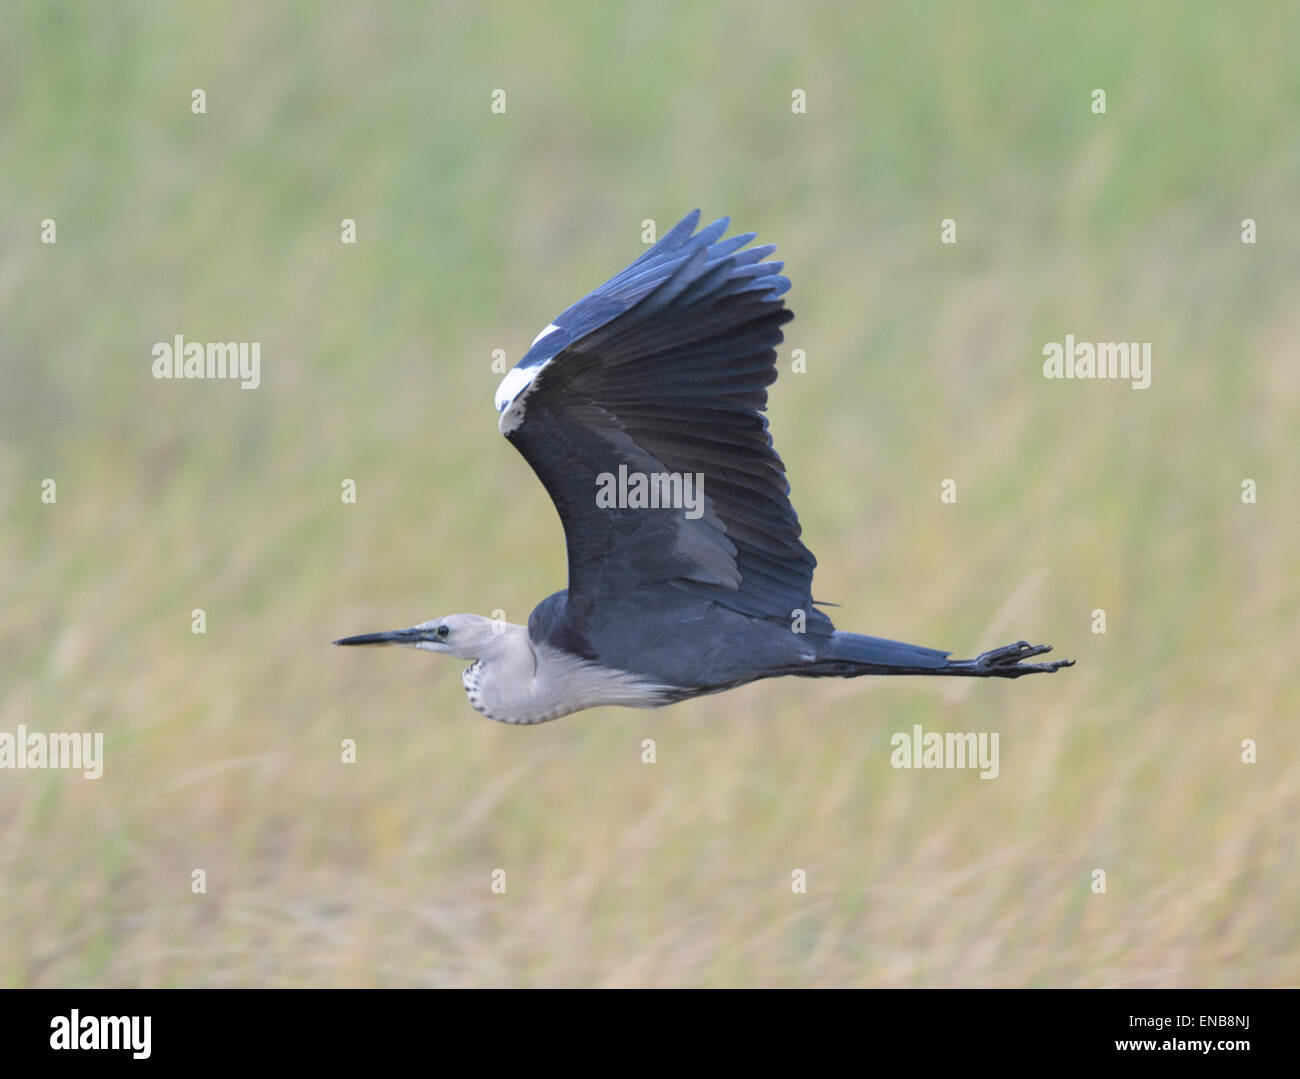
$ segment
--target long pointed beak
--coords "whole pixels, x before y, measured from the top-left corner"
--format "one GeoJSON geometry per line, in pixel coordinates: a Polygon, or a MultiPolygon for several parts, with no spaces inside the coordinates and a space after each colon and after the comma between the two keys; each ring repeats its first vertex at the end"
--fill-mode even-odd
{"type": "Polygon", "coordinates": [[[336,640],[332,644],[343,646],[368,645],[408,645],[431,639],[427,632],[417,627],[398,630],[363,634],[336,640]]]}

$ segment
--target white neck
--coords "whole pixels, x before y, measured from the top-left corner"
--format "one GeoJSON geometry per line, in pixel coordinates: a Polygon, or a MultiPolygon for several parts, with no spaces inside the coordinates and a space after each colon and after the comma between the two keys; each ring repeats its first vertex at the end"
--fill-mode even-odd
{"type": "Polygon", "coordinates": [[[654,707],[667,703],[661,692],[667,687],[654,685],[628,672],[604,668],[547,646],[533,643],[525,627],[507,623],[485,650],[483,656],[463,672],[461,679],[472,707],[492,720],[513,724],[530,724],[548,721],[579,710],[602,705],[654,707]]]}

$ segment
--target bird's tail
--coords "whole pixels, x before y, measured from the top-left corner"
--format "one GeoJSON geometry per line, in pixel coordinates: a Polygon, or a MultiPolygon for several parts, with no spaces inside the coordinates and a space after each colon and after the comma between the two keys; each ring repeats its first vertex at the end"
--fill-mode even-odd
{"type": "Polygon", "coordinates": [[[1060,660],[1043,663],[1027,663],[1026,660],[1050,651],[1050,645],[1031,645],[1022,641],[986,652],[973,659],[950,659],[950,652],[864,635],[836,631],[831,634],[827,647],[818,658],[799,670],[788,672],[811,677],[854,677],[862,675],[900,675],[904,674],[1012,678],[1032,673],[1047,673],[1073,665],[1073,660],[1060,660]]]}
{"type": "Polygon", "coordinates": [[[932,673],[946,666],[949,652],[887,639],[840,631],[835,631],[831,636],[829,649],[815,666],[829,668],[809,673],[846,676],[877,673],[932,673]]]}

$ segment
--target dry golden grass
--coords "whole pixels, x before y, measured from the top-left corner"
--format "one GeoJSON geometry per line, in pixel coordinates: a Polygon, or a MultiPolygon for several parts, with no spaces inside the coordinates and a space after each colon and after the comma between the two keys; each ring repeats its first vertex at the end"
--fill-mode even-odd
{"type": "Polygon", "coordinates": [[[1299,950],[1298,505],[1300,137],[1285,103],[1297,101],[1296,12],[1281,3],[1243,14],[1207,4],[1157,18],[1120,5],[947,12],[743,5],[715,17],[686,4],[622,13],[403,7],[212,5],[194,14],[162,5],[21,7],[0,38],[0,306],[5,370],[0,429],[0,728],[105,731],[106,773],[94,783],[60,772],[0,772],[0,980],[9,985],[1296,985],[1299,950]],[[544,492],[494,428],[490,350],[515,357],[549,317],[634,256],[641,219],[667,224],[696,203],[780,244],[794,283],[787,347],[806,349],[809,373],[777,382],[771,417],[818,568],[817,592],[843,627],[972,652],[1020,636],[1051,641],[1079,666],[1052,678],[955,685],[919,680],[777,681],[651,713],[600,709],[528,730],[489,724],[467,708],[454,664],[400,650],[358,654],[329,648],[331,638],[467,609],[521,620],[564,580],[561,532],[544,492]],[[1064,335],[1154,342],[1152,388],[1044,381],[1040,348],[1064,335]],[[149,346],[179,331],[196,340],[261,340],[263,387],[154,382],[149,346]],[[1001,733],[1001,776],[893,770],[888,739],[913,726],[1001,733]],[[357,249],[337,243],[343,216],[359,220],[357,249]],[[944,216],[960,222],[956,249],[936,242],[944,216]],[[1106,118],[1086,111],[1094,85],[1111,94],[1106,118]],[[44,216],[58,219],[56,247],[35,243],[44,216]],[[789,115],[793,86],[809,89],[808,116],[789,115]],[[1259,220],[1259,245],[1238,242],[1241,218],[1259,220]],[[193,86],[209,90],[208,116],[188,112],[193,86]],[[505,118],[486,108],[496,86],[511,93],[505,118]],[[1240,503],[1242,478],[1259,482],[1259,504],[1240,503]],[[957,505],[939,504],[945,477],[959,481],[957,505]],[[58,480],[57,505],[39,502],[44,477],[58,480]],[[207,635],[190,634],[191,609],[207,611],[207,635]],[[357,740],[358,764],[340,764],[342,739],[357,740]],[[339,502],[344,477],[358,481],[357,505],[339,502]],[[1258,741],[1258,764],[1240,763],[1242,739],[1258,741]],[[793,868],[808,871],[808,894],[791,894],[793,868]],[[641,764],[641,739],[656,739],[658,763],[641,764]],[[506,895],[488,892],[494,868],[508,872],[506,895]]]}

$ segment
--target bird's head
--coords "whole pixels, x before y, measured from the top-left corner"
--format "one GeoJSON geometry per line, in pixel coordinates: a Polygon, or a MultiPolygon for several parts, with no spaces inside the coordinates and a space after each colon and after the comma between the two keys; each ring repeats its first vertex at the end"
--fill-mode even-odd
{"type": "Polygon", "coordinates": [[[502,643],[502,634],[510,627],[509,623],[471,614],[453,614],[421,623],[410,628],[352,636],[334,641],[335,645],[401,645],[469,660],[476,660],[491,656],[502,643]]]}

